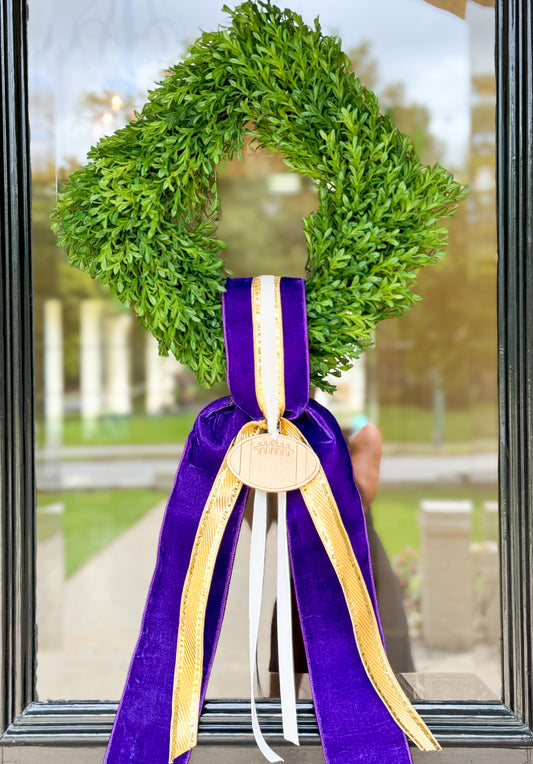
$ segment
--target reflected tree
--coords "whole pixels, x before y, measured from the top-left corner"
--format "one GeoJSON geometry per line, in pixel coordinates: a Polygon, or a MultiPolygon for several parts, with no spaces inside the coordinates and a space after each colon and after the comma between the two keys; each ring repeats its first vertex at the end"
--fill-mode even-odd
{"type": "MultiPolygon", "coordinates": [[[[493,76],[487,75],[473,79],[470,150],[467,164],[454,170],[461,180],[470,182],[469,198],[462,204],[454,217],[445,223],[448,230],[449,246],[444,260],[420,274],[415,289],[421,300],[403,317],[381,323],[375,332],[380,404],[419,405],[434,409],[437,419],[445,401],[446,407],[465,411],[475,408],[471,418],[471,436],[495,433],[495,422],[487,422],[485,414],[494,400],[497,362],[495,301],[496,279],[496,246],[494,178],[494,116],[495,86],[493,76]]],[[[395,83],[380,87],[378,66],[369,44],[365,42],[350,53],[354,71],[364,83],[378,93],[383,111],[389,114],[400,129],[411,137],[417,151],[428,165],[440,161],[446,147],[431,134],[429,110],[423,105],[408,101],[404,83],[395,83]]],[[[436,421],[436,440],[442,437],[436,421]]]]}

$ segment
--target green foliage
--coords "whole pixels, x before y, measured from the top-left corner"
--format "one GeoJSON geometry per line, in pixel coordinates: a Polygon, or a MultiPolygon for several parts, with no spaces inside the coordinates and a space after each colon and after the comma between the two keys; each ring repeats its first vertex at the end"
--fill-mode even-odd
{"type": "Polygon", "coordinates": [[[282,155],[289,168],[311,179],[317,188],[319,208],[302,221],[308,249],[306,285],[312,384],[331,390],[324,377],[350,367],[352,361],[371,341],[377,321],[403,313],[416,298],[410,291],[418,270],[443,253],[446,230],[438,226],[439,218],[449,216],[465,191],[441,166],[427,167],[420,162],[409,138],[398,131],[388,116],[380,114],[376,97],[350,72],[350,63],[337,38],[323,35],[317,20],[313,29],[305,25],[298,14],[259,0],[229,10],[232,26],[199,36],[184,61],[171,68],[134,122],[99,142],[89,153],[89,165],[73,173],[61,195],[52,224],[72,263],[111,287],[123,302],[133,305],[142,323],[154,334],[164,355],[170,352],[193,370],[203,385],[225,378],[221,299],[227,272],[219,250],[224,246],[215,233],[220,211],[216,169],[223,158],[239,154],[248,135],[261,146],[282,155]]]}

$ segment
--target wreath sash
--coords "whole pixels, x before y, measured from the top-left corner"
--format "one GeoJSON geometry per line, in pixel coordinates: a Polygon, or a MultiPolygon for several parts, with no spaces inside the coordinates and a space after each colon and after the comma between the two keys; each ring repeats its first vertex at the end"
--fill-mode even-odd
{"type": "MultiPolygon", "coordinates": [[[[188,439],[165,513],[155,570],[146,605],[142,627],[103,764],[188,762],[191,747],[196,743],[197,725],[222,623],[236,545],[248,490],[227,468],[227,452],[234,443],[266,428],[264,406],[257,383],[256,279],[229,279],[223,305],[231,398],[217,400],[201,412],[188,439]]],[[[282,327],[283,362],[281,380],[285,403],[280,433],[309,444],[321,462],[318,475],[300,489],[287,492],[287,526],[291,566],[305,646],[314,703],[327,764],[380,763],[407,764],[412,761],[404,732],[423,750],[440,747],[399,688],[383,652],[362,504],[354,482],[349,453],[338,424],[328,411],[308,398],[309,380],[304,283],[301,279],[279,279],[279,317],[282,327]]]]}

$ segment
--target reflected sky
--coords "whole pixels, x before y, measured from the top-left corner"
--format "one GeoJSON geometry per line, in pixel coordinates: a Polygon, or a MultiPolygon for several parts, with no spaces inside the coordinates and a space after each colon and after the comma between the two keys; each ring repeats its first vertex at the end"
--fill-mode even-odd
{"type": "MultiPolygon", "coordinates": [[[[180,0],[77,0],[57,0],[52,4],[43,0],[30,0],[30,80],[32,89],[53,102],[53,125],[49,125],[48,138],[40,131],[39,150],[52,154],[59,163],[72,156],[81,161],[89,147],[99,137],[95,128],[80,121],[80,99],[83,93],[108,90],[132,97],[138,109],[145,99],[146,92],[159,79],[166,66],[178,60],[200,31],[213,29],[227,20],[220,0],[195,0],[194,4],[180,0]]],[[[289,5],[310,23],[319,15],[323,30],[340,36],[346,53],[363,41],[370,41],[373,54],[379,63],[380,86],[403,81],[409,100],[425,104],[431,111],[431,130],[446,146],[445,161],[459,167],[463,161],[468,141],[472,25],[478,29],[476,66],[490,70],[492,53],[491,26],[493,10],[471,5],[465,21],[418,0],[292,0],[289,5]]]]}

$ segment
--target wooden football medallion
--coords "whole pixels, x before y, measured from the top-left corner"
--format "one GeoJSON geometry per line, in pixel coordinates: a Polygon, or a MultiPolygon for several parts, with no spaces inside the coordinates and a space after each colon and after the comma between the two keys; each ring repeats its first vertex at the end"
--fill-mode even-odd
{"type": "Polygon", "coordinates": [[[309,446],[300,441],[284,435],[279,435],[275,441],[269,433],[263,433],[246,439],[232,448],[229,453],[227,463],[232,473],[245,484],[251,487],[268,492],[280,492],[294,490],[306,484],[317,474],[320,464],[318,458],[309,446]]]}

